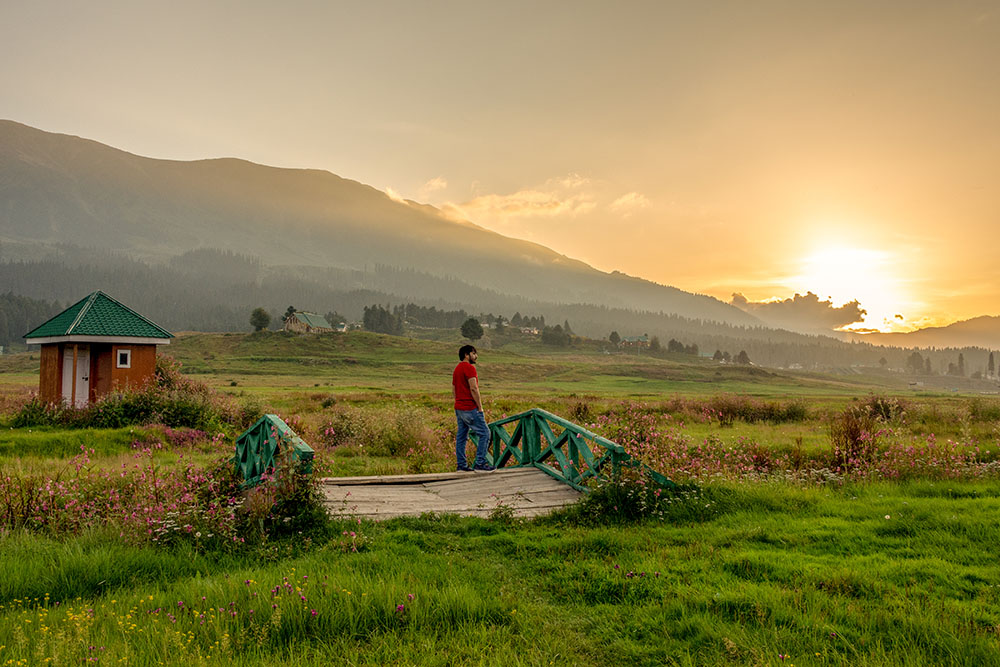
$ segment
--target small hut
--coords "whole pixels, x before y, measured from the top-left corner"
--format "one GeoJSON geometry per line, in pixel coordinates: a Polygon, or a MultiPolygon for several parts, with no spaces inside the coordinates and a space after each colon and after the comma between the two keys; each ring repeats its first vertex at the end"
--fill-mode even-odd
{"type": "Polygon", "coordinates": [[[172,334],[101,291],[96,291],[23,336],[27,344],[41,344],[39,395],[42,400],[49,402],[65,401],[69,406],[82,407],[117,388],[141,386],[154,376],[156,361],[156,346],[169,344],[172,334]]]}
{"type": "Polygon", "coordinates": [[[325,333],[332,332],[333,328],[326,318],[318,314],[306,311],[295,311],[286,320],[283,329],[287,331],[301,333],[325,333]]]}

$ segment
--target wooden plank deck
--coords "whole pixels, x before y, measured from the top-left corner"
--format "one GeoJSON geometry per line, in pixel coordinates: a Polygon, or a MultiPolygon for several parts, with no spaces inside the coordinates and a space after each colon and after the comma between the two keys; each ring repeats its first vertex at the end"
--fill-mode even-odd
{"type": "Polygon", "coordinates": [[[576,502],[582,494],[538,469],[528,467],[502,469],[488,473],[440,473],[368,477],[324,478],[323,485],[327,507],[333,516],[350,516],[369,519],[386,519],[402,516],[417,516],[428,512],[487,517],[500,503],[511,508],[515,517],[531,517],[549,513],[558,508],[576,502]]]}

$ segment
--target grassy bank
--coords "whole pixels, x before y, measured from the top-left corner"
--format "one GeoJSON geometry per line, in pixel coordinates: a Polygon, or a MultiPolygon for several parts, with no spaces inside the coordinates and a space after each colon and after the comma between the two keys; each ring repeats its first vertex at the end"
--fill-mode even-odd
{"type": "Polygon", "coordinates": [[[14,532],[0,539],[0,558],[11,565],[0,589],[0,659],[42,664],[49,657],[62,664],[97,656],[100,663],[167,664],[624,664],[1000,664],[1000,571],[993,554],[1000,532],[996,522],[983,520],[1000,511],[1000,484],[908,482],[828,489],[773,485],[722,485],[677,500],[670,523],[590,525],[565,516],[528,524],[434,517],[341,527],[350,535],[316,546],[269,544],[238,557],[131,546],[97,533],[63,541],[14,532]]]}
{"type": "MultiPolygon", "coordinates": [[[[998,538],[1000,402],[990,397],[886,393],[886,379],[833,378],[719,366],[703,360],[629,358],[591,350],[552,351],[523,345],[489,351],[480,370],[490,419],[540,406],[610,438],[675,479],[701,483],[667,499],[661,520],[623,523],[613,502],[522,524],[498,510],[492,520],[432,516],[374,524],[349,521],[330,525],[270,504],[267,494],[243,496],[231,482],[225,462],[241,424],[263,410],[277,412],[317,450],[316,469],[331,476],[447,470],[453,466],[453,423],[447,377],[454,362],[452,344],[353,333],[346,336],[182,335],[171,348],[186,376],[208,384],[191,388],[211,410],[213,429],[148,424],[96,429],[107,416],[80,414],[39,427],[11,428],[27,401],[32,360],[5,358],[0,385],[0,554],[0,664],[485,664],[836,664],[849,665],[1000,664],[1000,566],[993,555],[998,538]]],[[[152,418],[177,418],[177,410],[155,409],[152,418]]]]}

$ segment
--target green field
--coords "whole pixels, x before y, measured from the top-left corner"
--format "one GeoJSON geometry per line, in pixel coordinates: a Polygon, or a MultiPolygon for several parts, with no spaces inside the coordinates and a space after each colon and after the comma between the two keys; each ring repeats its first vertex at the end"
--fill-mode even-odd
{"type": "Polygon", "coordinates": [[[324,522],[293,514],[263,531],[240,518],[260,511],[253,496],[226,521],[208,516],[188,490],[227,483],[215,464],[224,459],[238,430],[234,415],[276,410],[316,448],[321,474],[370,474],[451,469],[453,426],[448,379],[458,341],[428,341],[354,333],[326,336],[195,334],[179,336],[168,349],[187,376],[211,386],[220,415],[207,430],[154,424],[112,428],[12,427],[14,418],[37,381],[37,354],[0,356],[0,557],[8,567],[0,582],[0,664],[427,664],[678,664],[851,665],[1000,664],[1000,567],[995,556],[1000,505],[1000,404],[995,397],[913,391],[904,377],[885,375],[832,377],[731,366],[685,357],[659,359],[605,353],[598,345],[557,351],[521,341],[481,348],[480,371],[489,419],[539,406],[618,440],[656,466],[670,465],[681,490],[664,494],[653,517],[629,519],[618,497],[598,489],[580,508],[531,522],[514,521],[499,508],[489,520],[431,516],[380,523],[324,522]],[[860,452],[866,463],[839,468],[834,449],[838,419],[875,410],[878,431],[860,452]],[[48,509],[18,522],[31,501],[48,509]]]}

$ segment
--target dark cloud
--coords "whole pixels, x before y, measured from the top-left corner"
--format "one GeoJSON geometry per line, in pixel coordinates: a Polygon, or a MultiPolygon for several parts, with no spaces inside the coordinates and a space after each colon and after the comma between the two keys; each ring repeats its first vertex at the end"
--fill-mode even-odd
{"type": "Polygon", "coordinates": [[[861,321],[866,312],[856,300],[835,308],[830,300],[821,301],[817,295],[808,291],[806,295],[795,294],[794,297],[780,301],[752,302],[739,293],[733,294],[731,304],[757,317],[774,327],[809,333],[826,332],[861,321]]]}

